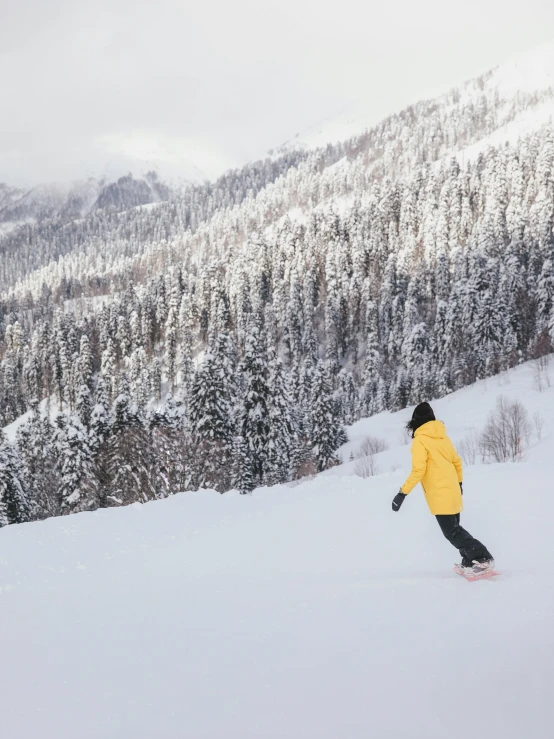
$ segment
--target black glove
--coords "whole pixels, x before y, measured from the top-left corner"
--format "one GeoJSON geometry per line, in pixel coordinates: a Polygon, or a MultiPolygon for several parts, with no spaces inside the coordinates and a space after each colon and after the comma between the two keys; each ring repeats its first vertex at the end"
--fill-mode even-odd
{"type": "Polygon", "coordinates": [[[461,482],[459,483],[460,487],[460,489],[462,496],[463,494],[463,483],[461,482]]]}
{"type": "Polygon", "coordinates": [[[405,494],[401,491],[400,490],[394,498],[392,503],[392,507],[393,511],[397,512],[400,508],[406,497],[406,494],[405,494]]]}

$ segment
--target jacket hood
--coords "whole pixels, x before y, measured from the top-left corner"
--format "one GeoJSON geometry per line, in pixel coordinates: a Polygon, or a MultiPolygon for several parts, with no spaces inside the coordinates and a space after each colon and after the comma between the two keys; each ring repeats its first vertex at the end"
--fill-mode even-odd
{"type": "Polygon", "coordinates": [[[434,420],[426,423],[419,427],[415,432],[414,436],[426,436],[432,438],[438,439],[442,439],[446,437],[446,429],[444,423],[440,421],[434,420]]]}

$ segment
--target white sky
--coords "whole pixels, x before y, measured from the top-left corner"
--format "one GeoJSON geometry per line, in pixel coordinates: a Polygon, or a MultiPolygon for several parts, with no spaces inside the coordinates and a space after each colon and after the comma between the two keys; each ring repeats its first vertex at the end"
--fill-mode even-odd
{"type": "Polygon", "coordinates": [[[554,37],[554,4],[549,0],[466,0],[454,3],[443,0],[406,0],[375,3],[367,0],[202,0],[193,3],[167,0],[0,0],[0,180],[18,185],[72,178],[132,167],[133,159],[148,159],[189,172],[194,164],[210,176],[262,154],[303,130],[341,110],[353,97],[371,101],[375,120],[421,98],[435,95],[554,37]]]}

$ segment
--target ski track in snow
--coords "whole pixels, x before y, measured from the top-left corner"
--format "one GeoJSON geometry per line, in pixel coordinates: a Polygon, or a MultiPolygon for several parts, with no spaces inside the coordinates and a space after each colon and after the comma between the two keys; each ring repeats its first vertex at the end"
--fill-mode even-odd
{"type": "Polygon", "coordinates": [[[469,466],[465,479],[463,524],[489,547],[497,559],[499,578],[469,583],[450,570],[458,555],[442,536],[418,489],[411,494],[397,515],[391,511],[391,499],[408,472],[409,447],[400,443],[402,427],[410,413],[384,414],[356,423],[343,453],[346,459],[367,432],[388,438],[391,448],[379,456],[383,474],[364,480],[352,474],[353,461],[299,485],[257,490],[251,497],[205,491],[181,494],[163,501],[66,517],[0,529],[1,682],[2,737],[9,739],[251,739],[313,738],[318,739],[466,739],[471,736],[493,739],[546,739],[552,736],[554,673],[554,555],[552,547],[552,474],[554,387],[539,393],[532,386],[531,365],[454,394],[433,404],[456,442],[470,425],[481,427],[499,392],[522,401],[531,411],[538,406],[546,420],[542,440],[531,447],[522,463],[469,466]]]}

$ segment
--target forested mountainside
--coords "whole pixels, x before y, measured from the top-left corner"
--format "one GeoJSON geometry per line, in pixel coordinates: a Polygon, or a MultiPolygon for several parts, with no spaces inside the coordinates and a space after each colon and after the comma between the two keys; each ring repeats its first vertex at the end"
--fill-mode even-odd
{"type": "MultiPolygon", "coordinates": [[[[36,223],[24,223],[0,239],[0,290],[8,295],[11,288],[26,276],[35,274],[42,267],[56,262],[65,255],[95,254],[112,259],[139,254],[146,245],[174,239],[178,236],[196,230],[199,224],[210,219],[218,210],[232,207],[255,195],[293,166],[301,162],[306,156],[301,153],[284,155],[275,161],[269,159],[251,164],[243,169],[230,171],[213,183],[190,186],[183,191],[173,192],[152,174],[148,181],[156,186],[156,198],[139,200],[144,193],[139,181],[126,177],[103,187],[85,217],[75,220],[75,212],[68,212],[67,207],[57,212],[55,217],[40,220],[36,223]],[[135,208],[142,205],[149,205],[147,209],[135,208]]],[[[82,294],[74,275],[70,275],[71,295],[82,294]]],[[[59,286],[62,282],[56,277],[49,287],[59,286]]],[[[105,284],[102,293],[109,293],[109,283],[105,284]]],[[[42,288],[45,279],[41,276],[39,280],[42,288]]],[[[86,294],[96,294],[97,287],[86,294]]]]}
{"type": "Polygon", "coordinates": [[[419,103],[349,141],[312,151],[290,152],[228,174],[213,185],[193,187],[163,203],[118,213],[102,208],[77,221],[52,219],[18,229],[0,239],[0,357],[0,422],[7,425],[31,408],[29,422],[20,428],[14,445],[6,440],[0,448],[4,490],[3,522],[149,499],[203,486],[248,491],[259,485],[282,482],[334,464],[334,452],[345,436],[341,426],[365,415],[439,396],[550,350],[554,333],[554,136],[549,118],[554,110],[554,90],[500,85],[498,73],[491,73],[437,100],[419,103]]]}

